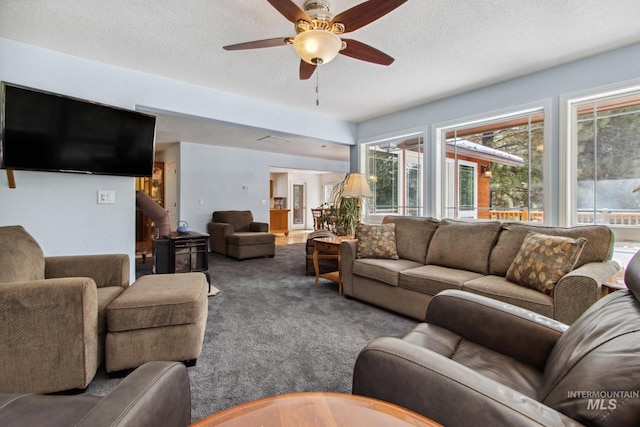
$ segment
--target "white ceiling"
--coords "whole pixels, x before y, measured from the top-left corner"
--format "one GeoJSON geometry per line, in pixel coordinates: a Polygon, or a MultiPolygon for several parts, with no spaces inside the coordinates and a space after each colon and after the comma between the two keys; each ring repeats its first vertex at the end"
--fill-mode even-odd
{"type": "MultiPolygon", "coordinates": [[[[640,41],[640,0],[411,0],[386,16],[347,36],[377,48],[394,57],[396,61],[388,67],[371,64],[340,55],[333,61],[319,68],[320,105],[316,106],[315,75],[305,82],[298,79],[299,60],[291,46],[230,52],[222,50],[222,46],[261,39],[295,35],[294,27],[265,0],[238,1],[234,0],[0,0],[0,36],[73,55],[212,88],[342,120],[357,122],[523,75],[640,41]]],[[[224,124],[218,122],[161,114],[158,123],[158,142],[183,141],[200,142],[197,138],[224,124]]],[[[257,138],[269,135],[268,131],[231,127],[227,136],[236,138],[238,145],[253,149],[257,138]]],[[[332,12],[339,13],[362,2],[358,0],[330,0],[332,12]]],[[[323,157],[333,151],[322,148],[323,142],[311,141],[312,153],[306,148],[303,154],[323,157]]],[[[277,149],[269,144],[273,152],[282,149],[295,155],[292,144],[282,144],[277,149]]],[[[338,147],[338,156],[348,158],[348,147],[338,147]]],[[[293,0],[301,9],[304,0],[293,0]]]]}

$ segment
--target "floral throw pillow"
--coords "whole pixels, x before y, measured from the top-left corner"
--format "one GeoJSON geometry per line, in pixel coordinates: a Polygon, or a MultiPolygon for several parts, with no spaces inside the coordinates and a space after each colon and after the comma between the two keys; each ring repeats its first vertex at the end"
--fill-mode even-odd
{"type": "Polygon", "coordinates": [[[355,231],[355,237],[357,240],[357,258],[374,258],[395,259],[399,258],[397,251],[395,235],[395,223],[389,223],[387,224],[378,224],[374,225],[362,224],[358,224],[355,231]]]}
{"type": "Polygon", "coordinates": [[[506,277],[509,281],[535,289],[548,295],[553,296],[556,284],[562,277],[573,269],[587,239],[581,237],[576,239],[558,236],[545,235],[533,232],[529,232],[525,238],[516,256],[508,269],[506,277]]]}

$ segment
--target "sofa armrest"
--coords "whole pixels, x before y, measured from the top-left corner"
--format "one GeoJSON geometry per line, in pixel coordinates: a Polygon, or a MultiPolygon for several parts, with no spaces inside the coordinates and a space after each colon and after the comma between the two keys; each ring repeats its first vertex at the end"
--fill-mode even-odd
{"type": "Polygon", "coordinates": [[[97,289],[94,281],[86,276],[76,278],[48,279],[33,281],[4,283],[0,285],[0,334],[2,341],[0,348],[0,391],[26,393],[46,393],[76,388],[85,388],[94,376],[98,365],[98,306],[97,289]]]}
{"type": "Polygon", "coordinates": [[[251,222],[249,226],[250,231],[253,232],[268,232],[269,230],[269,225],[268,223],[260,222],[251,222]]]}
{"type": "Polygon", "coordinates": [[[227,240],[228,236],[232,234],[235,230],[233,226],[229,223],[215,222],[208,223],[207,229],[210,235],[210,246],[209,250],[212,252],[219,253],[225,255],[227,254],[227,240]]]}
{"type": "Polygon", "coordinates": [[[112,286],[129,287],[130,268],[128,255],[124,254],[106,254],[104,255],[87,255],[67,256],[45,257],[45,278],[52,278],[83,277],[88,277],[93,279],[98,288],[112,286]]]}
{"type": "Polygon", "coordinates": [[[581,266],[568,273],[559,280],[554,291],[554,295],[555,319],[567,324],[572,324],[577,318],[600,298],[602,285],[604,282],[620,270],[620,266],[617,261],[611,260],[612,261],[588,263],[581,266]]]}
{"type": "Polygon", "coordinates": [[[356,361],[353,377],[352,393],[375,398],[393,403],[424,415],[446,426],[491,426],[524,425],[555,426],[581,425],[562,414],[520,393],[439,354],[396,338],[384,337],[372,341],[360,353],[356,361]]]}
{"type": "Polygon", "coordinates": [[[189,425],[191,421],[191,399],[189,379],[186,368],[183,363],[173,362],[158,362],[145,363],[125,378],[106,396],[79,422],[76,426],[148,426],[181,427],[189,425]]]}
{"type": "Polygon", "coordinates": [[[446,290],[437,294],[429,304],[425,319],[427,323],[442,327],[468,340],[543,370],[550,352],[561,335],[567,330],[568,326],[534,312],[483,296],[457,290],[446,290]]]}
{"type": "Polygon", "coordinates": [[[345,295],[353,296],[353,263],[356,258],[357,248],[357,240],[343,240],[340,247],[341,261],[341,276],[343,284],[343,291],[345,295]]]}

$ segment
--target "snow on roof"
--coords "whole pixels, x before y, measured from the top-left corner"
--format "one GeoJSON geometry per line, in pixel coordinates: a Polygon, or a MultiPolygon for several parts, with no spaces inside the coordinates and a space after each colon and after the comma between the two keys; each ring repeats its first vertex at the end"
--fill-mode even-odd
{"type": "Polygon", "coordinates": [[[486,160],[511,166],[524,166],[524,161],[521,157],[507,153],[503,151],[462,139],[452,139],[447,141],[447,151],[452,152],[456,151],[459,154],[486,160]]]}

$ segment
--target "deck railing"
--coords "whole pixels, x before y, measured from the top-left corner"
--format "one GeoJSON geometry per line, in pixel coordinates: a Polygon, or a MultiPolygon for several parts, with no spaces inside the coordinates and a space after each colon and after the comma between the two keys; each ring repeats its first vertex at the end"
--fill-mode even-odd
{"type": "MultiPolygon", "coordinates": [[[[603,209],[597,213],[597,224],[620,225],[640,225],[640,212],[622,212],[610,211],[607,209],[603,209]]],[[[544,213],[541,211],[530,211],[526,210],[490,210],[490,218],[505,221],[521,221],[544,222],[544,213]]],[[[577,224],[594,224],[594,212],[577,212],[577,224]]]]}

